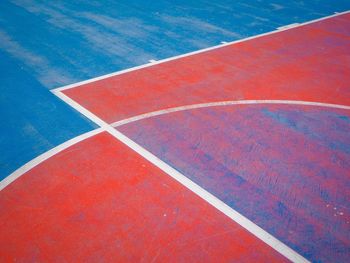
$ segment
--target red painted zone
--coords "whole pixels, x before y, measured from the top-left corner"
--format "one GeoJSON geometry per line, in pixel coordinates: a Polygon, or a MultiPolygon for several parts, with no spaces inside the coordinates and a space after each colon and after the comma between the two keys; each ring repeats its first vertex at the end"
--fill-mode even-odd
{"type": "Polygon", "coordinates": [[[339,104],[350,105],[350,91],[349,87],[350,79],[350,13],[285,31],[261,37],[198,54],[174,60],[91,83],[63,91],[67,95],[109,123],[140,114],[172,107],[201,103],[230,100],[272,99],[287,100],[300,100],[339,104]]]}
{"type": "Polygon", "coordinates": [[[237,224],[168,176],[110,135],[102,133],[79,143],[63,151],[37,166],[0,192],[0,262],[19,261],[101,262],[137,262],[141,261],[148,262],[154,261],[171,262],[200,262],[204,261],[221,262],[265,262],[286,261],[283,257],[237,224]]]}
{"type": "Polygon", "coordinates": [[[133,122],[116,128],[140,145],[184,174],[190,179],[245,216],[284,243],[312,262],[346,262],[350,255],[350,190],[350,110],[345,110],[295,105],[232,105],[226,106],[203,108],[166,114],[133,122]]]}

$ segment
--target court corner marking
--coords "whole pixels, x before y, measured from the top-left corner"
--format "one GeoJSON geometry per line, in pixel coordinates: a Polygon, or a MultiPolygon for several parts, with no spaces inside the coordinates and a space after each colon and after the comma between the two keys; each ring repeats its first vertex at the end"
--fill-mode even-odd
{"type": "Polygon", "coordinates": [[[1,191],[13,182],[32,169],[53,156],[75,144],[93,136],[103,131],[103,129],[102,128],[98,128],[80,135],[68,140],[57,146],[43,153],[25,164],[0,181],[0,191],[1,191]]]}
{"type": "Polygon", "coordinates": [[[57,88],[51,89],[52,92],[56,92],[74,88],[83,85],[105,79],[111,77],[123,74],[137,70],[145,68],[150,67],[170,61],[206,52],[220,48],[236,44],[254,39],[281,32],[293,29],[324,20],[343,15],[350,13],[350,10],[341,12],[335,13],[331,15],[300,23],[295,23],[279,27],[275,30],[260,34],[241,39],[235,40],[230,42],[222,41],[221,44],[206,48],[198,50],[175,56],[163,59],[150,62],[137,66],[122,70],[117,71],[96,77],[82,81],[70,84],[57,88]]]}
{"type": "Polygon", "coordinates": [[[98,125],[104,130],[131,149],[167,174],[175,180],[194,193],[237,223],[245,229],[285,257],[293,262],[309,262],[308,260],[288,246],[245,217],[216,197],[195,183],[175,169],[126,136],[85,108],[62,92],[56,90],[52,92],[69,105],[98,125]]]}

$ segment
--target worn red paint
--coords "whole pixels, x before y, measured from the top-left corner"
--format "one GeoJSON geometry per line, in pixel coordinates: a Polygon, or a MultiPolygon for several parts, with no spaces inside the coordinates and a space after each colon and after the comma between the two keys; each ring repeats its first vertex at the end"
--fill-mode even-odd
{"type": "Polygon", "coordinates": [[[118,130],[184,174],[189,178],[264,229],[312,262],[346,262],[350,255],[349,223],[350,205],[350,111],[318,107],[294,105],[231,105],[226,106],[203,108],[177,112],[144,119],[118,127],[118,130]]]}
{"type": "Polygon", "coordinates": [[[217,262],[239,261],[260,262],[286,261],[278,253],[220,212],[175,181],[110,135],[103,133],[90,138],[67,149],[36,167],[0,192],[0,262],[17,261],[104,262],[149,262],[153,261],[194,262],[208,261],[217,262]]]}
{"type": "Polygon", "coordinates": [[[172,107],[194,104],[228,100],[259,99],[300,100],[350,105],[350,59],[349,55],[350,45],[350,14],[342,15],[286,31],[257,38],[247,41],[175,60],[94,82],[64,91],[65,94],[108,122],[112,122],[140,114],[172,107]]]}

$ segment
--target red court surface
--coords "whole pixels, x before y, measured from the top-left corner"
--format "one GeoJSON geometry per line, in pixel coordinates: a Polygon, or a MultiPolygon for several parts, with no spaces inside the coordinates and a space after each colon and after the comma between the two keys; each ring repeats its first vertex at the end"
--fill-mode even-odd
{"type": "Polygon", "coordinates": [[[349,245],[350,195],[348,190],[350,183],[350,158],[349,154],[350,130],[350,111],[341,109],[329,109],[300,105],[229,105],[224,106],[194,109],[165,114],[140,120],[117,127],[117,129],[187,176],[192,180],[244,215],[277,238],[309,258],[330,261],[334,258],[345,260],[349,245]]]}
{"type": "Polygon", "coordinates": [[[63,91],[68,96],[107,122],[110,123],[141,114],[173,107],[202,103],[232,100],[297,100],[350,105],[350,60],[349,56],[350,22],[350,13],[340,16],[281,32],[205,52],[119,75],[63,91]]]}
{"type": "Polygon", "coordinates": [[[0,245],[2,250],[0,261],[39,262],[188,262],[214,261],[227,262],[280,262],[285,260],[282,256],[203,200],[181,185],[107,133],[101,133],[63,151],[33,169],[0,193],[0,230],[1,234],[0,245]]]}
{"type": "Polygon", "coordinates": [[[345,14],[288,30],[271,34],[114,76],[60,91],[104,121],[113,125],[120,131],[192,180],[305,257],[313,261],[345,261],[349,256],[349,184],[349,152],[350,66],[350,14],[345,14]],[[242,104],[253,104],[244,108],[236,104],[237,100],[242,104]],[[217,106],[226,106],[223,111],[213,107],[213,102],[217,106]],[[203,110],[195,111],[196,105],[203,110]],[[274,106],[270,103],[287,105],[274,106]],[[232,107],[236,107],[238,112],[233,111],[232,107]],[[213,108],[206,110],[207,105],[213,108]],[[181,112],[168,114],[173,111],[181,112]]]}
{"type": "Polygon", "coordinates": [[[282,262],[288,259],[301,262],[314,261],[346,262],[350,255],[350,190],[350,14],[344,14],[309,24],[134,70],[84,84],[56,90],[55,94],[100,126],[104,132],[79,142],[39,164],[0,192],[0,231],[5,238],[0,240],[3,252],[0,259],[6,261],[15,258],[21,261],[77,261],[203,262],[282,262]],[[221,202],[218,206],[194,190],[190,184],[181,182],[172,173],[179,173],[198,186],[201,193],[209,192],[221,202]],[[238,212],[259,227],[257,232],[252,231],[239,217],[233,218],[226,214],[226,210],[238,212]],[[146,114],[160,110],[158,114],[146,114]]]}

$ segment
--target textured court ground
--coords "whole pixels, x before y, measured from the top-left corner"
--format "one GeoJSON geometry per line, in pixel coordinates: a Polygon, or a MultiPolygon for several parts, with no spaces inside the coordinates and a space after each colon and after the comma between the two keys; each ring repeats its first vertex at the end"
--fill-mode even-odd
{"type": "Polygon", "coordinates": [[[350,16],[347,11],[350,7],[346,2],[315,1],[309,4],[264,2],[170,3],[163,1],[147,4],[138,2],[59,4],[14,1],[1,3],[0,20],[0,47],[3,90],[1,98],[3,124],[0,187],[0,260],[6,262],[20,261],[51,262],[240,262],[347,262],[350,252],[350,16]],[[134,68],[128,68],[174,55],[180,56],[153,62],[134,68]],[[96,79],[86,80],[119,69],[123,70],[96,79]],[[24,30],[24,22],[30,23],[27,34],[24,30]],[[214,46],[222,41],[235,42],[214,46]],[[183,53],[209,47],[198,52],[183,53]]]}

